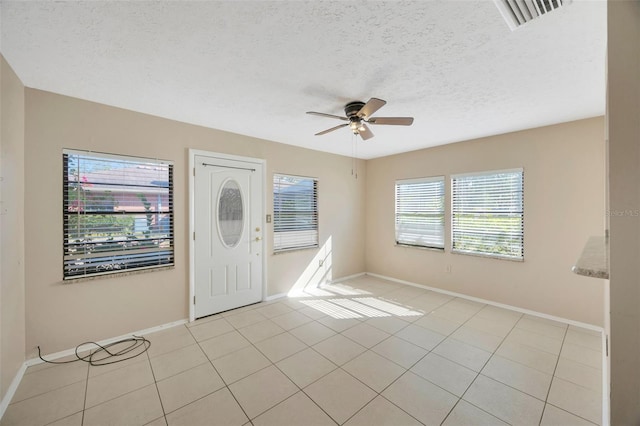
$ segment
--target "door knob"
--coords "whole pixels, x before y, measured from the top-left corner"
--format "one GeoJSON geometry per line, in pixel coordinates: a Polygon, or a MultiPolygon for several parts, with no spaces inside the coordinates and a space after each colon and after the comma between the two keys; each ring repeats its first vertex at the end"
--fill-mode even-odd
{"type": "Polygon", "coordinates": [[[257,242],[261,240],[263,238],[259,237],[256,237],[255,240],[257,242]]]}

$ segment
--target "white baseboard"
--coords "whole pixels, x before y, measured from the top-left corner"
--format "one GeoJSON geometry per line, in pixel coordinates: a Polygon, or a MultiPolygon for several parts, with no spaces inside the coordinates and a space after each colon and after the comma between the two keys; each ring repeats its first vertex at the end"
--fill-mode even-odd
{"type": "MultiPolygon", "coordinates": [[[[437,288],[423,285],[378,274],[369,272],[363,272],[331,280],[331,284],[339,283],[366,275],[385,280],[409,286],[415,287],[469,300],[511,310],[538,317],[561,322],[596,331],[604,332],[603,328],[594,325],[546,314],[509,305],[437,288]]],[[[0,403],[0,418],[1,420],[16,391],[28,367],[42,363],[44,362],[38,358],[33,358],[25,361],[16,374],[0,403]]],[[[181,325],[186,324],[188,320],[184,319],[111,338],[96,342],[101,345],[105,345],[116,341],[134,336],[146,335],[181,325]]],[[[53,360],[75,354],[76,348],[73,348],[51,354],[47,354],[46,359],[53,360]]],[[[287,293],[282,293],[269,296],[264,300],[269,301],[279,299],[287,296],[287,293]]],[[[90,348],[94,348],[92,344],[90,348]]]]}
{"type": "MultiPolygon", "coordinates": [[[[96,342],[101,345],[109,344],[123,339],[127,339],[136,336],[140,336],[150,334],[180,325],[186,324],[188,320],[184,319],[138,331],[115,337],[96,342]]],[[[74,348],[50,354],[44,355],[47,360],[54,360],[76,354],[76,348],[74,348]]],[[[24,362],[27,367],[39,364],[45,362],[38,358],[32,358],[24,362]]],[[[87,344],[85,348],[79,348],[80,352],[91,349],[95,349],[95,346],[91,344],[87,344]]]]}
{"type": "MultiPolygon", "coordinates": [[[[366,275],[409,286],[425,289],[444,294],[468,300],[486,304],[542,318],[565,323],[579,327],[600,332],[602,340],[602,353],[604,354],[606,350],[606,333],[603,327],[598,326],[551,315],[529,310],[514,306],[483,299],[441,289],[423,285],[378,274],[367,272],[366,275]]],[[[606,396],[609,391],[607,371],[607,358],[603,357],[603,418],[603,425],[609,426],[609,401],[606,396]]]]}
{"type": "Polygon", "coordinates": [[[330,280],[328,284],[334,284],[357,278],[365,275],[367,273],[363,272],[358,273],[330,280]]]}
{"type": "Polygon", "coordinates": [[[16,374],[0,403],[0,420],[1,420],[17,389],[27,368],[26,362],[22,364],[22,365],[16,374]]]}
{"type": "Polygon", "coordinates": [[[276,294],[269,296],[267,296],[264,300],[268,302],[269,301],[275,300],[278,299],[285,297],[287,297],[288,293],[278,293],[280,294],[276,294]]]}
{"type": "MultiPolygon", "coordinates": [[[[0,418],[1,420],[16,391],[28,367],[40,364],[44,362],[39,358],[33,358],[25,361],[21,366],[4,396],[0,402],[0,418]]],[[[103,340],[95,343],[102,345],[110,344],[119,340],[130,338],[136,336],[146,335],[188,323],[186,319],[172,322],[123,335],[103,340]]],[[[56,360],[76,353],[76,348],[45,355],[48,360],[56,360]]],[[[86,349],[95,349],[95,345],[86,345],[86,349]]]]}
{"type": "Polygon", "coordinates": [[[579,327],[604,333],[604,328],[598,326],[556,316],[547,314],[493,301],[475,297],[438,288],[423,285],[374,273],[367,272],[366,275],[382,279],[401,284],[428,290],[472,301],[486,304],[542,318],[565,323],[579,327]]]}

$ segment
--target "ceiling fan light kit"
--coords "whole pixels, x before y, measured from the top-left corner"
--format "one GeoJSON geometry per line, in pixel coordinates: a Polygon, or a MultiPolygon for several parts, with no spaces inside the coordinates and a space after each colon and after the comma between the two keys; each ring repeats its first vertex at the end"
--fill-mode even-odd
{"type": "Polygon", "coordinates": [[[360,136],[364,140],[368,140],[374,136],[366,124],[381,125],[397,125],[410,126],[413,122],[413,117],[370,117],[377,111],[386,104],[386,101],[376,98],[371,98],[368,102],[354,101],[347,103],[344,108],[345,117],[330,114],[310,111],[306,113],[308,114],[337,119],[348,122],[317,133],[316,136],[320,136],[341,128],[348,126],[353,133],[360,136]]]}

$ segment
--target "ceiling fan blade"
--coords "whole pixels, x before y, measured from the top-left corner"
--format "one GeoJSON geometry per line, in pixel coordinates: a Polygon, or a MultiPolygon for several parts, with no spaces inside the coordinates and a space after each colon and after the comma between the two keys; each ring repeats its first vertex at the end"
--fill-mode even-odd
{"type": "Polygon", "coordinates": [[[374,135],[366,125],[367,124],[361,123],[361,129],[365,129],[363,130],[358,129],[358,133],[363,140],[367,140],[373,137],[374,137],[374,135]]]}
{"type": "Polygon", "coordinates": [[[372,98],[358,111],[357,116],[361,118],[365,117],[367,118],[374,114],[379,109],[386,104],[386,101],[376,98],[372,98]]]}
{"type": "Polygon", "coordinates": [[[323,135],[336,130],[350,125],[347,123],[344,124],[341,124],[337,126],[331,128],[320,132],[315,134],[316,136],[323,135]]]}
{"type": "Polygon", "coordinates": [[[399,125],[408,126],[412,125],[413,121],[413,117],[376,117],[368,120],[368,124],[383,125],[399,125]]]}
{"type": "Polygon", "coordinates": [[[309,114],[326,117],[340,119],[338,120],[348,121],[348,118],[340,116],[325,113],[309,111],[305,113],[309,114]]]}

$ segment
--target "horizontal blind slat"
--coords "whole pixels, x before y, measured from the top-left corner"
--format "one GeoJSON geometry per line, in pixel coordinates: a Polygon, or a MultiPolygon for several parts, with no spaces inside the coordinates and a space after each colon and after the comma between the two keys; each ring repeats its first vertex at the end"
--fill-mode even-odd
{"type": "Polygon", "coordinates": [[[476,176],[472,175],[452,176],[452,252],[489,255],[501,258],[522,259],[524,253],[523,236],[524,205],[523,190],[523,171],[518,171],[486,173],[476,176]]]}
{"type": "Polygon", "coordinates": [[[172,265],[174,260],[173,249],[173,165],[161,160],[120,157],[109,154],[97,154],[66,150],[63,156],[63,190],[64,278],[70,278],[158,266],[172,265]]]}
{"type": "Polygon", "coordinates": [[[318,246],[318,200],[317,179],[274,174],[274,251],[281,251],[318,246]]]}
{"type": "Polygon", "coordinates": [[[397,244],[422,247],[444,248],[444,177],[414,179],[402,181],[396,181],[396,193],[395,239],[397,244]]]}

